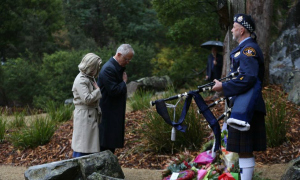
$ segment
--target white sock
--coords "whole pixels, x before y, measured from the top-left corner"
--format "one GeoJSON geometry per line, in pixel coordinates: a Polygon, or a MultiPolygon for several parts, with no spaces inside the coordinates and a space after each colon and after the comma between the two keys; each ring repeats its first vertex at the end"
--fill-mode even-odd
{"type": "Polygon", "coordinates": [[[255,162],[255,158],[253,157],[249,158],[239,158],[239,162],[240,170],[241,180],[252,180],[252,178],[254,170],[255,162]]]}

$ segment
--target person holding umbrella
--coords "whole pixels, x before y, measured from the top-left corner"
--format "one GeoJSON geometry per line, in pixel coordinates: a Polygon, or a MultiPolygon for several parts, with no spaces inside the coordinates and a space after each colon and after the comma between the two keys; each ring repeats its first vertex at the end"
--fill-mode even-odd
{"type": "Polygon", "coordinates": [[[213,81],[215,79],[219,79],[221,78],[223,62],[223,56],[217,53],[217,48],[216,46],[212,46],[211,49],[211,54],[209,54],[207,62],[206,76],[206,80],[209,81],[213,81]]]}

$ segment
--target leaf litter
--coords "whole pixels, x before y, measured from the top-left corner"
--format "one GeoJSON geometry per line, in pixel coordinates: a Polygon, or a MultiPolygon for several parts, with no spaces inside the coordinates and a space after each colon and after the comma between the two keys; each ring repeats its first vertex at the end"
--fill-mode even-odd
{"type": "MultiPolygon", "coordinates": [[[[62,124],[61,124],[54,134],[49,143],[45,145],[34,148],[22,149],[16,149],[9,141],[5,140],[0,144],[0,164],[3,165],[24,166],[28,167],[72,158],[72,151],[71,147],[73,124],[72,119],[62,124]]],[[[177,156],[182,153],[158,154],[144,148],[147,142],[143,140],[139,131],[142,127],[143,122],[146,117],[146,111],[143,111],[126,112],[125,131],[125,141],[124,148],[120,148],[116,150],[115,155],[118,157],[119,163],[122,167],[140,169],[151,169],[162,170],[168,165],[171,158],[177,156]]],[[[300,126],[300,107],[286,100],[284,100],[287,106],[287,110],[289,114],[292,114],[290,129],[286,135],[288,140],[279,146],[272,148],[268,147],[266,151],[262,152],[255,152],[256,162],[260,165],[266,165],[286,163],[300,156],[300,138],[299,134],[300,126]]],[[[211,110],[215,115],[217,117],[223,113],[224,109],[224,103],[220,103],[211,110]]],[[[263,89],[274,89],[270,92],[275,95],[283,91],[279,86],[272,85],[263,89]]],[[[200,153],[200,149],[199,150],[190,152],[195,158],[200,153]]],[[[214,101],[208,98],[204,98],[208,104],[214,101]]]]}

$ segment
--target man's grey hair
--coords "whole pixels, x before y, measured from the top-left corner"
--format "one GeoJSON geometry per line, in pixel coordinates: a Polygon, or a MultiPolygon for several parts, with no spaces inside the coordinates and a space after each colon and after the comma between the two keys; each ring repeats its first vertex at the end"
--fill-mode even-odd
{"type": "Polygon", "coordinates": [[[131,50],[134,55],[134,51],[131,45],[129,44],[123,44],[119,46],[116,52],[117,53],[115,54],[120,53],[123,55],[127,55],[131,50]]]}

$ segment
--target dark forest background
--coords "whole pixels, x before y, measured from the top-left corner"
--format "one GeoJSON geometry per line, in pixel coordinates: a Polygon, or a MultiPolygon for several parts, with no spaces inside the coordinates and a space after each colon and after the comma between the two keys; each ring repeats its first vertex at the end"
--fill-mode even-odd
{"type": "MultiPolygon", "coordinates": [[[[123,43],[128,43],[132,45],[135,51],[135,56],[126,69],[130,81],[144,77],[169,75],[174,84],[175,88],[187,88],[196,87],[204,78],[204,74],[199,74],[206,66],[206,59],[210,51],[200,47],[201,44],[209,40],[216,40],[223,41],[227,30],[220,23],[220,14],[217,9],[219,1],[213,0],[122,0],[2,0],[0,6],[0,56],[1,60],[0,71],[0,106],[21,106],[28,105],[38,107],[50,100],[61,102],[73,96],[71,90],[74,78],[78,73],[78,65],[85,54],[89,52],[93,52],[100,56],[105,63],[115,52],[118,46],[123,43]]],[[[287,0],[273,0],[272,21],[279,22],[285,18],[291,2],[287,0]]],[[[280,29],[275,22],[272,27],[272,38],[276,38],[280,29]]]]}

